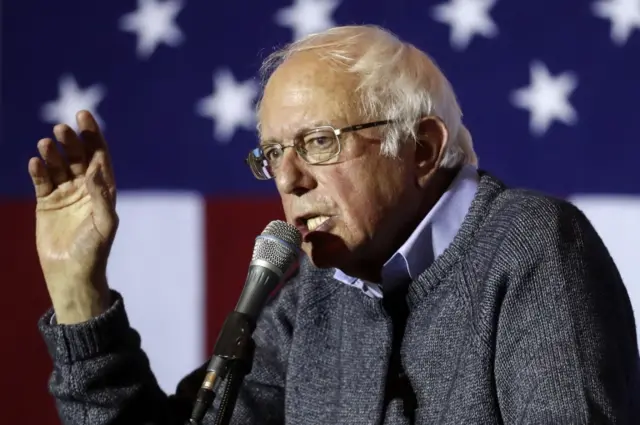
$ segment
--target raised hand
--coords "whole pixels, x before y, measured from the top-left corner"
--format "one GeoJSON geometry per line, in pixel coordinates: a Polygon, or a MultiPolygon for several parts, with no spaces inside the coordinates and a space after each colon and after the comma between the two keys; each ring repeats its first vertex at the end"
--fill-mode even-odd
{"type": "Polygon", "coordinates": [[[80,111],[76,116],[79,134],[66,124],[59,124],[54,127],[54,135],[59,143],[50,138],[41,139],[37,145],[41,158],[35,157],[30,159],[28,167],[36,192],[36,245],[41,266],[58,323],[63,324],[80,323],[100,314],[108,308],[110,302],[106,274],[107,261],[117,228],[118,220],[115,208],[116,196],[115,182],[107,145],[96,121],[88,111],[80,111]]]}

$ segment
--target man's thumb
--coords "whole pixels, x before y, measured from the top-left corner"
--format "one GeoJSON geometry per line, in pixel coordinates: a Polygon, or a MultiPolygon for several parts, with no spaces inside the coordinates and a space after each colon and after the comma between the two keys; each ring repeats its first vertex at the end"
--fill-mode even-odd
{"type": "MultiPolygon", "coordinates": [[[[101,167],[97,165],[91,169],[87,170],[87,176],[86,185],[91,199],[93,220],[96,228],[105,241],[111,238],[117,219],[112,200],[111,194],[102,174],[101,167]]],[[[98,160],[97,164],[101,164],[98,160]]]]}

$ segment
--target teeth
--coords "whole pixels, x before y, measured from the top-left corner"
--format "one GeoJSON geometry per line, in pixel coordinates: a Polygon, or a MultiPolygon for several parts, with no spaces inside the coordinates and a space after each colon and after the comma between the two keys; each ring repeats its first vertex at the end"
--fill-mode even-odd
{"type": "Polygon", "coordinates": [[[309,219],[306,224],[309,231],[313,231],[321,225],[331,217],[325,216],[316,216],[316,217],[309,219]]]}

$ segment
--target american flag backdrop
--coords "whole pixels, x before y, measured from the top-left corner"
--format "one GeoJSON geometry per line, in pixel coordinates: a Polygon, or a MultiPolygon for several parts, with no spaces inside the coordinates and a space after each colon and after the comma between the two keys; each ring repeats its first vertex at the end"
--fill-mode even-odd
{"type": "Polygon", "coordinates": [[[50,305],[37,260],[34,241],[34,195],[26,167],[40,137],[52,136],[52,126],[61,121],[75,126],[74,113],[87,108],[98,116],[111,147],[119,193],[118,211],[122,220],[109,267],[110,285],[123,293],[133,327],[138,329],[161,387],[171,393],[179,379],[209,356],[221,322],[234,306],[243,284],[255,236],[272,220],[283,216],[274,183],[255,181],[242,160],[256,142],[254,104],[260,87],[256,75],[262,59],[275,47],[334,25],[377,23],[428,52],[452,82],[457,93],[482,167],[509,184],[528,187],[572,200],[587,213],[608,246],[624,278],[638,317],[640,317],[640,0],[395,0],[239,0],[219,2],[200,0],[122,0],[106,2],[31,0],[6,0],[1,3],[0,267],[0,365],[0,415],[3,423],[56,424],[55,410],[45,387],[52,367],[35,323],[50,305]]]}

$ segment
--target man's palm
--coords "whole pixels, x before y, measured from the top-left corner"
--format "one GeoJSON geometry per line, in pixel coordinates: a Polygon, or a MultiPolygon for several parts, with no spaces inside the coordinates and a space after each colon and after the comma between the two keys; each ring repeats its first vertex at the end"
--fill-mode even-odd
{"type": "Polygon", "coordinates": [[[76,263],[79,267],[88,255],[96,255],[96,248],[100,246],[103,239],[99,233],[94,222],[91,198],[85,184],[85,177],[78,177],[58,187],[47,197],[37,199],[36,220],[37,225],[36,234],[37,248],[43,268],[48,269],[57,265],[64,267],[64,263],[76,263]]]}
{"type": "Polygon", "coordinates": [[[115,210],[115,184],[106,143],[95,120],[88,111],[80,111],[77,116],[79,135],[67,125],[60,124],[53,129],[59,144],[49,137],[38,141],[38,148],[41,158],[35,157],[29,161],[29,172],[33,182],[37,200],[36,219],[36,245],[42,269],[50,294],[54,298],[54,293],[68,293],[69,285],[88,285],[102,275],[105,281],[107,259],[117,227],[117,216],[115,210]]]}

